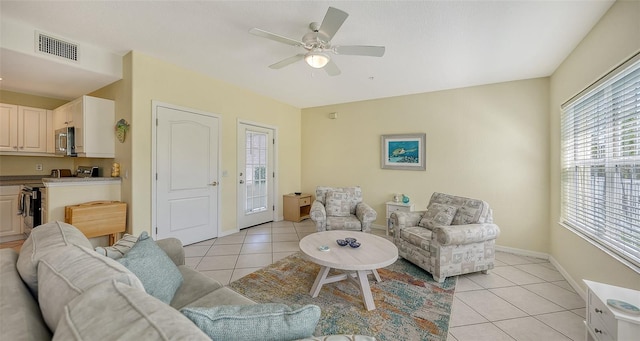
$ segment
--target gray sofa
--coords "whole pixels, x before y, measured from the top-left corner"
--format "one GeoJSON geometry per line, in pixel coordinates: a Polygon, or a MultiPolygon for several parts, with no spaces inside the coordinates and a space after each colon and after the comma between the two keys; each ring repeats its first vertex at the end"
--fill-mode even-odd
{"type": "MultiPolygon", "coordinates": [[[[18,254],[12,249],[0,249],[0,340],[9,340],[211,340],[208,336],[178,310],[187,307],[210,307],[228,305],[250,305],[256,303],[185,265],[183,248],[179,240],[170,238],[156,242],[175,264],[184,279],[168,305],[146,293],[136,276],[121,264],[94,251],[90,242],[72,225],[54,221],[34,229],[18,254]]],[[[340,336],[337,340],[375,340],[369,337],[354,336],[340,336]]],[[[315,337],[310,340],[323,340],[325,337],[315,337]]]]}

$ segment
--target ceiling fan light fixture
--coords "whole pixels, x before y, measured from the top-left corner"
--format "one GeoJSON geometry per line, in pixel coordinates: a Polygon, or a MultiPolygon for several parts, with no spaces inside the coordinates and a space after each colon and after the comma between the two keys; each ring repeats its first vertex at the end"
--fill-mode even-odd
{"type": "Polygon", "coordinates": [[[325,67],[330,60],[330,57],[326,54],[318,52],[311,51],[305,55],[304,59],[308,65],[314,68],[321,68],[325,67]]]}

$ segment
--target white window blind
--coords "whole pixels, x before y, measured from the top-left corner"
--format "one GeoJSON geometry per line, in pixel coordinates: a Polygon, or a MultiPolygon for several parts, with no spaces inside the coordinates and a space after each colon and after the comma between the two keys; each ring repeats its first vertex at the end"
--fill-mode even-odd
{"type": "Polygon", "coordinates": [[[561,125],[562,171],[562,223],[573,231],[604,249],[638,272],[640,268],[640,54],[632,58],[563,105],[561,125]]]}

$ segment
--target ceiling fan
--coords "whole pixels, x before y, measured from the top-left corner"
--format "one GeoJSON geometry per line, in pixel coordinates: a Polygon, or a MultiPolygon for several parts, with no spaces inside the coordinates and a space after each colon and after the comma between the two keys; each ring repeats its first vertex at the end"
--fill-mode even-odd
{"type": "Polygon", "coordinates": [[[279,69],[304,59],[312,68],[324,68],[327,73],[331,76],[338,76],[341,72],[328,53],[347,55],[354,55],[380,57],[384,55],[385,50],[385,46],[360,46],[362,45],[334,46],[331,45],[331,40],[348,16],[347,12],[331,7],[329,7],[325,16],[321,24],[313,22],[308,25],[311,31],[305,34],[300,41],[282,36],[256,28],[248,30],[251,34],[289,45],[302,47],[308,52],[298,54],[268,66],[273,69],[279,69]]]}

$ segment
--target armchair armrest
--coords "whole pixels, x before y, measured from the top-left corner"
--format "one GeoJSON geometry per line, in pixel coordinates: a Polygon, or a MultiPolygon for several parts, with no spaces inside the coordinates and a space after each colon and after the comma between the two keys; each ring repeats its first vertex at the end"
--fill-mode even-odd
{"type": "Polygon", "coordinates": [[[422,218],[426,211],[419,211],[403,212],[399,211],[397,212],[393,212],[390,217],[392,225],[393,226],[398,229],[410,226],[417,226],[422,218]]]}
{"type": "Polygon", "coordinates": [[[317,200],[315,200],[312,204],[310,211],[310,217],[315,221],[326,221],[326,211],[325,207],[322,203],[317,200]]]}
{"type": "Polygon", "coordinates": [[[370,223],[376,220],[377,216],[377,212],[371,207],[367,204],[362,202],[356,205],[356,216],[361,222],[366,223],[370,223]]]}
{"type": "Polygon", "coordinates": [[[461,245],[474,243],[498,238],[500,231],[499,227],[496,224],[488,223],[483,224],[472,224],[462,225],[440,226],[436,226],[433,230],[437,240],[440,245],[461,245]]]}
{"type": "Polygon", "coordinates": [[[324,205],[320,201],[316,200],[311,204],[310,215],[310,219],[316,223],[316,229],[318,232],[326,230],[326,210],[324,205]]]}
{"type": "Polygon", "coordinates": [[[185,264],[185,255],[184,251],[183,246],[180,240],[176,238],[168,238],[164,239],[156,240],[156,243],[170,258],[177,266],[185,264]]]}

